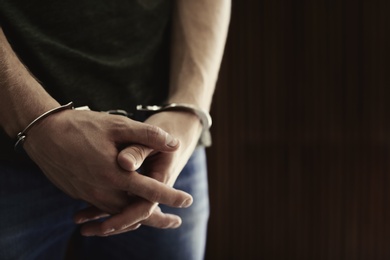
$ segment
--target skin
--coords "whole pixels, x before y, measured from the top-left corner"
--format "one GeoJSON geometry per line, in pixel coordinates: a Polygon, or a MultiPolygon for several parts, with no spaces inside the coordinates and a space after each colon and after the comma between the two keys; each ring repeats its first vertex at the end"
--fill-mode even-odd
{"type": "MultiPolygon", "coordinates": [[[[225,44],[230,16],[231,3],[227,0],[199,0],[195,1],[180,0],[176,1],[173,15],[172,54],[171,60],[170,91],[168,102],[183,103],[189,103],[207,111],[210,107],[225,44]]],[[[134,170],[131,166],[134,162],[134,158],[126,155],[134,149],[138,150],[137,164],[142,164],[147,175],[170,185],[173,184],[194,150],[201,132],[201,125],[197,117],[189,113],[173,111],[158,113],[149,118],[146,123],[160,127],[180,140],[180,147],[173,153],[159,152],[141,145],[132,145],[121,151],[118,155],[118,163],[124,169],[130,171],[134,170]],[[148,157],[151,153],[154,156],[148,157]]],[[[101,223],[89,223],[83,226],[82,233],[86,235],[93,235],[102,236],[113,235],[129,231],[137,228],[142,224],[148,225],[155,220],[151,218],[138,222],[133,221],[131,204],[122,213],[116,215],[101,223]],[[111,231],[103,234],[102,230],[111,231]]],[[[95,215],[89,213],[81,212],[76,215],[76,219],[86,214],[90,217],[98,217],[105,214],[100,211],[94,211],[95,215]]]]}
{"type": "MultiPolygon", "coordinates": [[[[114,116],[98,112],[86,111],[66,110],[51,115],[38,123],[29,131],[24,145],[24,149],[33,161],[38,165],[49,180],[69,196],[86,201],[109,214],[118,214],[130,203],[129,193],[139,196],[139,200],[149,201],[136,209],[137,219],[149,217],[160,219],[151,225],[175,226],[181,221],[179,217],[160,213],[153,214],[153,208],[151,203],[161,203],[175,207],[185,207],[190,205],[192,201],[191,195],[174,189],[169,186],[149,177],[121,169],[117,163],[118,147],[136,142],[163,152],[173,152],[180,146],[179,141],[160,128],[149,124],[140,123],[121,116],[114,116]]],[[[14,138],[19,131],[40,114],[59,105],[42,87],[23,65],[12,50],[1,30],[0,33],[0,77],[1,81],[0,110],[8,113],[0,113],[0,125],[9,136],[14,138]]]]}
{"type": "MultiPolygon", "coordinates": [[[[162,213],[158,206],[159,203],[174,207],[189,207],[193,198],[187,193],[171,188],[194,150],[201,132],[202,127],[198,118],[187,112],[169,111],[158,113],[147,119],[145,123],[140,123],[118,116],[106,115],[99,112],[66,110],[52,115],[32,128],[24,145],[28,154],[40,167],[46,176],[58,187],[71,196],[89,202],[92,206],[77,213],[74,219],[76,223],[84,223],[81,230],[82,234],[88,236],[105,236],[118,234],[136,229],[141,225],[147,225],[159,228],[175,228],[181,225],[181,220],[178,216],[162,213]],[[135,170],[142,165],[145,175],[138,174],[135,170]],[[91,221],[103,217],[108,217],[104,222],[91,221]],[[66,137],[56,138],[66,129],[66,137]],[[124,145],[129,145],[122,150],[117,150],[124,145]],[[103,152],[99,147],[105,147],[103,152]]],[[[172,47],[170,86],[170,92],[167,102],[188,103],[209,111],[221,61],[226,38],[230,14],[230,0],[200,0],[196,1],[176,0],[173,14],[172,47]]],[[[60,105],[48,95],[17,58],[1,31],[0,36],[0,76],[2,88],[0,99],[0,111],[11,111],[7,113],[0,113],[0,125],[12,138],[30,122],[42,113],[60,105]]]]}

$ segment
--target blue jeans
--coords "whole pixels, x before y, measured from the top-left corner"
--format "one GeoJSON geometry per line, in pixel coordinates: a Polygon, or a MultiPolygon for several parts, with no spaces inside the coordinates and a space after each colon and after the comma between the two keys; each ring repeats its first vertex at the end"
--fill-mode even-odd
{"type": "Polygon", "coordinates": [[[29,167],[14,165],[0,165],[0,259],[63,259],[68,246],[69,239],[73,236],[74,246],[72,251],[77,259],[186,259],[203,259],[204,253],[209,212],[206,159],[204,149],[198,147],[177,180],[175,187],[191,194],[194,198],[194,204],[188,209],[177,209],[161,206],[162,211],[180,215],[183,221],[182,226],[177,229],[162,230],[145,226],[141,226],[138,230],[110,237],[83,237],[79,235],[78,228],[72,221],[73,214],[78,210],[86,206],[83,202],[70,198],[51,184],[37,167],[33,166],[29,167]]]}

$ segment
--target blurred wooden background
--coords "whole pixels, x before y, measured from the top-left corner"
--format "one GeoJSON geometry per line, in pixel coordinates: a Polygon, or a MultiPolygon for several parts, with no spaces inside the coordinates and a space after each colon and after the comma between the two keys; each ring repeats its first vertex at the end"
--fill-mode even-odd
{"type": "Polygon", "coordinates": [[[289,1],[267,0],[234,0],[229,38],[212,109],[214,124],[212,130],[214,145],[208,150],[211,209],[206,259],[290,259],[369,260],[390,258],[390,89],[390,0],[331,1],[327,0],[289,1]]]}

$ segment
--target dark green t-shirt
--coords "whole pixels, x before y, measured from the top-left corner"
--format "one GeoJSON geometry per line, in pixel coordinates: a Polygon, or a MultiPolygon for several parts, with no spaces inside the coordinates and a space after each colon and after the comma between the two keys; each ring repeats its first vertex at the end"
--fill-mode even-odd
{"type": "MultiPolygon", "coordinates": [[[[168,89],[168,55],[169,25],[171,10],[171,0],[69,0],[65,1],[51,0],[36,1],[18,0],[0,0],[0,24],[7,38],[17,55],[50,94],[62,104],[72,101],[78,106],[88,105],[91,109],[98,110],[119,109],[132,110],[136,104],[162,103],[166,97],[168,89]]],[[[14,158],[10,140],[3,135],[0,139],[0,161],[14,158]]]]}

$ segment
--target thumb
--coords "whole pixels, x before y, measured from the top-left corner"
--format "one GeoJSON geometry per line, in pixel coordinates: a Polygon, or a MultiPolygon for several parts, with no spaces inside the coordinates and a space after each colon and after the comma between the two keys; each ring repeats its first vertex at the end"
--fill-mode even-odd
{"type": "Polygon", "coordinates": [[[118,155],[117,159],[119,166],[123,169],[127,171],[136,171],[142,165],[144,161],[154,150],[148,147],[141,145],[131,145],[122,150],[118,155]]]}
{"type": "Polygon", "coordinates": [[[114,138],[117,143],[127,144],[134,143],[144,145],[158,151],[165,151],[163,152],[175,151],[179,146],[179,140],[168,133],[159,127],[152,125],[135,121],[130,119],[126,120],[125,129],[116,129],[114,138]]]}

